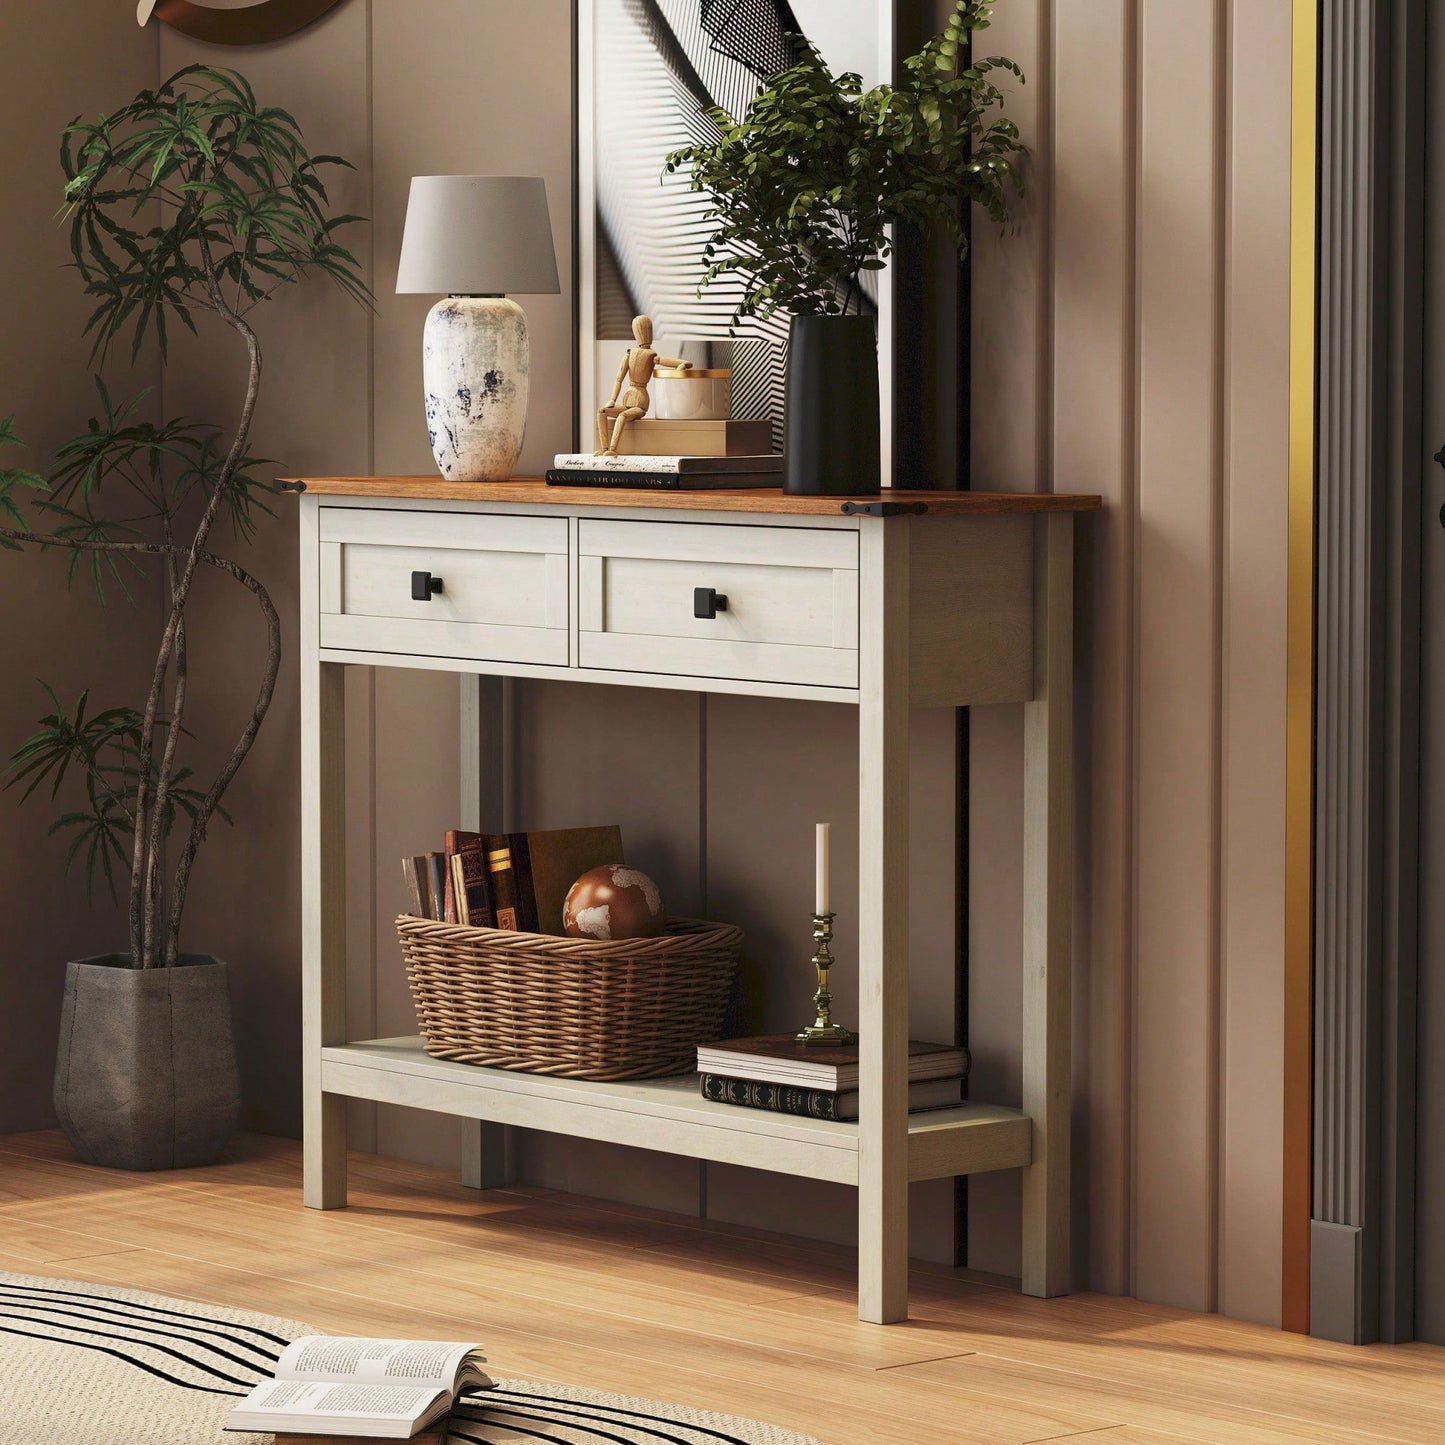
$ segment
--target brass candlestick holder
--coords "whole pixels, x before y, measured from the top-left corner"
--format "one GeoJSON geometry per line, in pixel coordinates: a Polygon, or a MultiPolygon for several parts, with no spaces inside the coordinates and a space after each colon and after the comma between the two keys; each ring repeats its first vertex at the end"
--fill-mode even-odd
{"type": "Polygon", "coordinates": [[[813,914],[813,936],[816,947],[812,962],[817,972],[818,988],[814,996],[815,1021],[795,1036],[797,1041],[806,1045],[841,1046],[852,1044],[856,1035],[831,1019],[831,994],[828,987],[828,974],[834,961],[830,950],[834,913],[826,912],[813,914]]]}

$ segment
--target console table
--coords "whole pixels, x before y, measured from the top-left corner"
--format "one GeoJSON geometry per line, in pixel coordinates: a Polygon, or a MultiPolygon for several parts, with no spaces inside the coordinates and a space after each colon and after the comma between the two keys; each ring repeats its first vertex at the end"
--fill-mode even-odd
{"type": "Polygon", "coordinates": [[[907,1317],[908,1183],[1013,1167],[1023,1171],[1023,1290],[1037,1296],[1069,1290],[1073,515],[1100,506],[1095,496],[886,491],[879,500],[787,496],[777,491],[671,492],[553,488],[535,481],[448,483],[430,477],[294,478],[300,513],[305,1203],[322,1210],[346,1204],[345,1102],[348,1097],[425,1108],[480,1121],[463,1159],[463,1177],[474,1186],[502,1184],[499,1126],[518,1125],[857,1186],[860,1319],[884,1324],[907,1317]],[[483,775],[483,740],[496,728],[494,679],[505,676],[829,700],[859,708],[858,973],[862,1119],[855,1125],[814,1120],[702,1101],[693,1078],[601,1085],[432,1060],[416,1038],[349,1040],[346,1032],[343,669],[346,664],[447,670],[463,675],[463,827],[495,829],[496,779],[483,775]],[[911,707],[1026,702],[1022,1110],[981,1103],[911,1116],[907,1113],[909,729],[911,707]]]}

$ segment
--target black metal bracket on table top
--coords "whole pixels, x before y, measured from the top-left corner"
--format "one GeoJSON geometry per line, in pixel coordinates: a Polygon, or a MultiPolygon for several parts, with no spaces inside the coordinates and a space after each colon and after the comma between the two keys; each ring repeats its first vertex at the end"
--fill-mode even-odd
{"type": "Polygon", "coordinates": [[[276,492],[281,493],[290,492],[303,493],[308,489],[304,480],[296,480],[276,479],[273,485],[276,492]]]}
{"type": "Polygon", "coordinates": [[[840,508],[844,515],[859,515],[879,517],[888,517],[902,515],[921,515],[927,512],[929,506],[924,502],[901,503],[892,501],[863,502],[845,501],[840,508]]]}

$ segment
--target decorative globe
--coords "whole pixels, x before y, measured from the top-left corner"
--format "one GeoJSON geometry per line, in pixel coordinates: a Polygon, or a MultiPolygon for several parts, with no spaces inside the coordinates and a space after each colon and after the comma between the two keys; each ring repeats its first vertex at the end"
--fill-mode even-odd
{"type": "Polygon", "coordinates": [[[572,885],[564,902],[563,925],[567,936],[605,941],[613,941],[655,936],[665,931],[667,922],[660,892],[655,882],[645,873],[624,864],[607,864],[589,870],[572,885]]]}

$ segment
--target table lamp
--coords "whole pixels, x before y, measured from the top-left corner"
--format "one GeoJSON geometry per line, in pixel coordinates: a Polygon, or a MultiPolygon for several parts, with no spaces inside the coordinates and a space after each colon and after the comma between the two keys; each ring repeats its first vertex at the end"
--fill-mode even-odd
{"type": "Polygon", "coordinates": [[[523,443],[528,397],[530,358],[525,313],[506,293],[553,294],[560,292],[544,180],[540,177],[450,175],[412,178],[396,287],[397,294],[446,293],[426,317],[423,341],[423,375],[427,424],[434,455],[442,476],[451,481],[503,480],[511,477],[523,443]]]}

